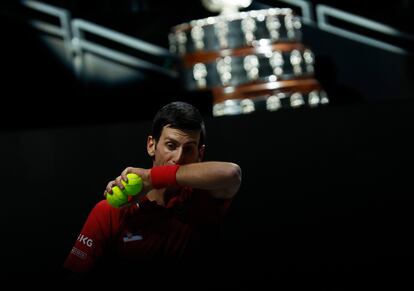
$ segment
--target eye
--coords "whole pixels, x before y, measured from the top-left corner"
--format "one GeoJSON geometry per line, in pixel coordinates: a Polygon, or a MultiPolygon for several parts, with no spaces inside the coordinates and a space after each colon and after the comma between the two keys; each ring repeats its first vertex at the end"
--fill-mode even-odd
{"type": "Polygon", "coordinates": [[[166,142],[166,147],[170,150],[174,150],[176,147],[174,143],[168,142],[167,144],[166,142]]]}
{"type": "Polygon", "coordinates": [[[188,147],[184,147],[184,152],[186,153],[190,153],[194,152],[195,148],[194,146],[190,146],[188,147]]]}

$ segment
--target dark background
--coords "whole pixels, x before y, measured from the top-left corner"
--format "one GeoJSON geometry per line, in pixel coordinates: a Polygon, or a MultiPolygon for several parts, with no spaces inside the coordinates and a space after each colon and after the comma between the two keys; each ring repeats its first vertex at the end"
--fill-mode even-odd
{"type": "MultiPolygon", "coordinates": [[[[411,285],[412,262],[413,189],[412,185],[413,141],[412,57],[388,52],[320,31],[315,27],[304,27],[304,42],[313,48],[317,59],[317,77],[328,91],[332,103],[325,108],[289,110],[278,112],[216,118],[211,117],[211,96],[207,93],[185,92],[175,79],[150,74],[145,81],[102,88],[83,84],[39,41],[37,32],[26,23],[27,13],[16,4],[4,3],[1,11],[3,43],[1,47],[2,63],[0,161],[3,201],[0,213],[2,234],[1,245],[2,279],[24,278],[33,275],[46,280],[57,272],[73,244],[91,207],[101,198],[105,185],[126,167],[132,165],[150,167],[150,162],[145,153],[145,144],[152,116],[161,105],[174,100],[188,101],[198,106],[205,117],[208,131],[207,159],[232,161],[241,165],[243,172],[243,185],[226,218],[225,227],[223,268],[228,266],[223,285],[246,286],[254,289],[261,286],[300,285],[330,289],[381,286],[411,285]]],[[[171,25],[210,15],[198,4],[144,1],[136,1],[136,6],[127,1],[89,1],[88,5],[75,1],[59,1],[60,5],[71,10],[74,16],[92,20],[159,45],[166,47],[166,35],[171,25]],[[178,6],[186,9],[171,13],[178,6]]],[[[387,4],[366,3],[362,6],[356,1],[347,1],[347,5],[330,1],[330,5],[386,23],[408,32],[407,17],[412,15],[412,4],[407,1],[394,1],[387,4]]]]}

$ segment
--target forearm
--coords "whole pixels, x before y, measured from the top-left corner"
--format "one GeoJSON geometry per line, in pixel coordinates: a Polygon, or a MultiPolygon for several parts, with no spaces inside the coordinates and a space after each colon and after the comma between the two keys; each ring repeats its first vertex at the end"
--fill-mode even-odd
{"type": "Polygon", "coordinates": [[[177,184],[181,186],[187,186],[198,189],[208,190],[214,198],[225,199],[232,198],[237,192],[241,183],[241,169],[237,164],[225,162],[201,162],[199,163],[192,163],[179,166],[177,171],[173,173],[162,166],[148,169],[128,167],[123,172],[116,180],[108,184],[106,191],[109,192],[114,183],[122,189],[121,177],[125,181],[127,178],[127,173],[134,173],[140,176],[143,180],[144,188],[143,192],[146,193],[154,189],[158,189],[168,187],[177,184]],[[174,177],[170,176],[174,174],[174,177]]]}
{"type": "Polygon", "coordinates": [[[237,164],[225,162],[203,162],[199,163],[193,163],[180,166],[176,174],[176,180],[178,185],[187,186],[194,188],[208,190],[211,192],[214,197],[224,199],[233,197],[238,191],[241,181],[241,169],[237,164]]]}

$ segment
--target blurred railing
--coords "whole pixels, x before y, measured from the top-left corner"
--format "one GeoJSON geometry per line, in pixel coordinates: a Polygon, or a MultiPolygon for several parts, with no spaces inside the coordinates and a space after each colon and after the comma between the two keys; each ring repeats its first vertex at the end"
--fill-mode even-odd
{"type": "Polygon", "coordinates": [[[28,0],[22,0],[21,3],[26,7],[37,12],[37,15],[44,15],[46,20],[38,19],[34,18],[29,20],[30,24],[41,32],[61,38],[63,41],[66,56],[71,63],[76,74],[80,77],[82,76],[85,64],[84,57],[86,53],[92,54],[129,67],[155,72],[171,78],[175,78],[179,76],[171,64],[174,62],[175,56],[169,52],[169,50],[134,37],[119,32],[86,20],[71,17],[71,13],[66,9],[36,1],[28,0]],[[50,20],[54,17],[58,18],[57,24],[50,20]],[[113,48],[107,45],[112,42],[114,44],[113,48]],[[119,48],[124,47],[125,51],[119,48]],[[102,43],[97,42],[102,39],[102,43]]]}

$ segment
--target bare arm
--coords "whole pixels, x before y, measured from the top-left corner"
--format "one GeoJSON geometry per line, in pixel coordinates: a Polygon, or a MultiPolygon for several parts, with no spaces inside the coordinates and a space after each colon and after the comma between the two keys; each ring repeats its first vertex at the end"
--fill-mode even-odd
{"type": "Polygon", "coordinates": [[[237,164],[225,162],[202,162],[200,163],[194,163],[181,166],[177,172],[176,177],[177,183],[183,186],[187,186],[200,189],[209,190],[212,196],[216,198],[225,199],[232,198],[237,192],[241,183],[241,169],[237,164]]]}
{"type": "MultiPolygon", "coordinates": [[[[220,199],[228,199],[233,197],[237,192],[241,183],[241,169],[237,164],[225,162],[207,162],[193,163],[180,166],[176,174],[176,180],[178,185],[187,186],[194,188],[208,190],[213,197],[220,199]]],[[[150,169],[143,169],[141,168],[127,167],[118,178],[107,185],[106,192],[112,193],[111,189],[115,184],[122,188],[124,188],[120,179],[127,180],[127,173],[134,173],[142,177],[144,185],[144,192],[149,192],[152,188],[150,169]]]]}

